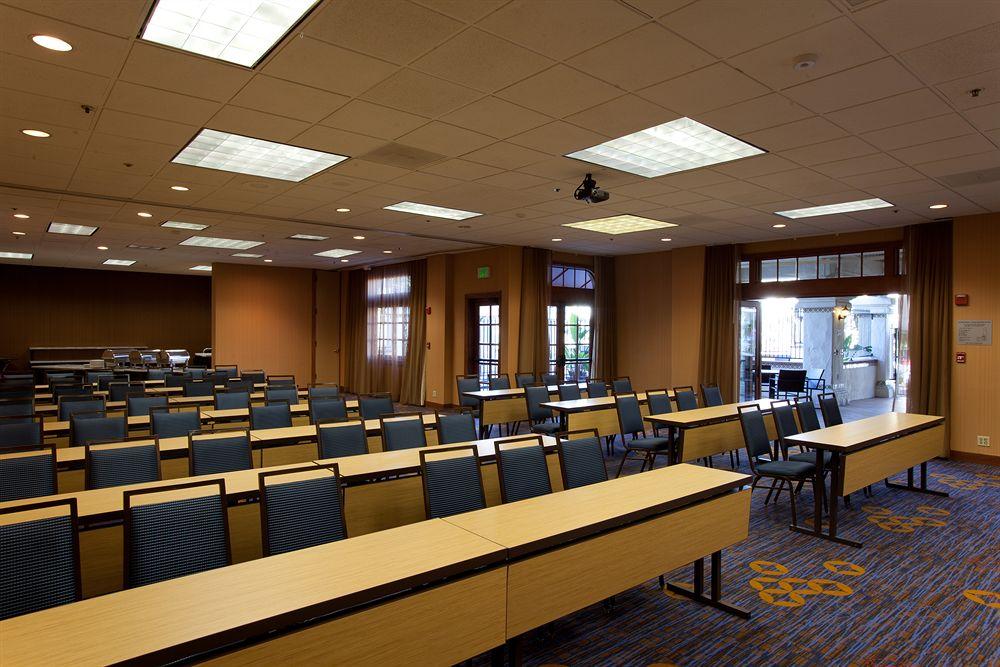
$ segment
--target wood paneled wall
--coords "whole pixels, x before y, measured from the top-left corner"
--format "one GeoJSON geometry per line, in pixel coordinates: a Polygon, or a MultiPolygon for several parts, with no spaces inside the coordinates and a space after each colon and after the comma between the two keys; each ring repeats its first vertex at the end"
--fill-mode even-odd
{"type": "Polygon", "coordinates": [[[341,363],[340,351],[341,347],[341,288],[342,272],[317,271],[315,299],[316,314],[315,329],[315,366],[316,382],[329,382],[338,383],[341,363]]]}
{"type": "Polygon", "coordinates": [[[28,348],[34,346],[113,345],[145,345],[150,347],[183,348],[195,352],[211,345],[211,279],[207,277],[141,273],[120,271],[21,266],[2,264],[0,268],[0,285],[4,286],[0,316],[0,355],[15,358],[20,366],[26,362],[28,348]]]}
{"type": "Polygon", "coordinates": [[[671,278],[672,252],[660,252],[617,257],[615,262],[617,335],[616,340],[616,361],[618,374],[630,377],[634,389],[648,389],[669,386],[671,375],[671,352],[673,341],[671,335],[671,317],[672,301],[671,278]]]}

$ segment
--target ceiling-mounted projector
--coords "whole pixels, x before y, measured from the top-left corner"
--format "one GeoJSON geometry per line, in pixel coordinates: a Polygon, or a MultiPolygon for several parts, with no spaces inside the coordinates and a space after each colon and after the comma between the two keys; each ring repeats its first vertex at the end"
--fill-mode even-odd
{"type": "Polygon", "coordinates": [[[610,198],[610,194],[606,190],[600,189],[597,185],[596,181],[592,178],[592,174],[588,173],[582,182],[574,192],[574,199],[589,203],[598,203],[606,201],[610,198]]]}

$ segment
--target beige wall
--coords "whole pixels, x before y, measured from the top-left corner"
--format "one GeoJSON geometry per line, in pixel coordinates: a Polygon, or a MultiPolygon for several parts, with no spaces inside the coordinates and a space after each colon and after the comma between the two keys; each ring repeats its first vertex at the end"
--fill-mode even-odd
{"type": "Polygon", "coordinates": [[[672,251],[671,274],[671,341],[670,386],[692,385],[697,389],[699,381],[715,382],[717,378],[699,378],[698,374],[702,316],[705,252],[705,247],[691,247],[672,251]]]}
{"type": "Polygon", "coordinates": [[[671,327],[672,311],[671,267],[673,255],[670,251],[617,257],[615,262],[617,335],[616,340],[616,366],[618,374],[631,377],[634,389],[649,389],[670,386],[671,370],[672,331],[671,327]]]}
{"type": "Polygon", "coordinates": [[[315,271],[315,368],[316,382],[324,383],[329,382],[338,383],[340,374],[341,316],[341,283],[342,273],[329,271],[315,271]]]}

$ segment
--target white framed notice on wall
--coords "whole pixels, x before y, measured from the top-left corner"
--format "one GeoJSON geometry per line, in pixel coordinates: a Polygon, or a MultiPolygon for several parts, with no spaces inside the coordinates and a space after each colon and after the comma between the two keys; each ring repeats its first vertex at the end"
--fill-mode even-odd
{"type": "Polygon", "coordinates": [[[992,320],[958,320],[957,325],[957,344],[966,345],[992,345],[992,320]]]}

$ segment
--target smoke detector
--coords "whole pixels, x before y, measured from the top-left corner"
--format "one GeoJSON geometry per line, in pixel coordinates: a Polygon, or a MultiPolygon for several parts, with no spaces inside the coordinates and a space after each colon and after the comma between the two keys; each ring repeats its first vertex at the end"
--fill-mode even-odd
{"type": "Polygon", "coordinates": [[[796,57],[793,63],[793,69],[797,71],[807,70],[813,68],[816,64],[819,57],[815,54],[809,53],[807,54],[802,54],[796,57]]]}

